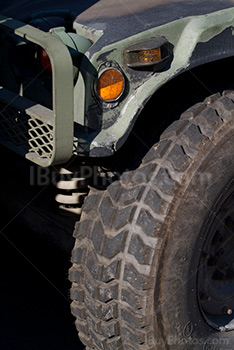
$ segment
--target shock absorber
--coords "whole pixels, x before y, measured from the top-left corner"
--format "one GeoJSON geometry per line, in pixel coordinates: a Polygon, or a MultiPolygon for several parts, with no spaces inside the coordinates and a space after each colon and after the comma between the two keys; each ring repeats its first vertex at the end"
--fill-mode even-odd
{"type": "Polygon", "coordinates": [[[68,213],[72,214],[81,215],[82,206],[85,198],[88,194],[89,190],[89,185],[95,188],[106,189],[108,185],[117,179],[117,174],[103,167],[96,166],[92,165],[83,165],[75,168],[75,170],[70,167],[68,169],[64,168],[60,168],[58,171],[59,180],[56,185],[58,192],[55,198],[56,202],[59,204],[59,208],[63,214],[68,213]]]}
{"type": "Polygon", "coordinates": [[[60,178],[56,185],[59,192],[55,198],[56,201],[59,205],[59,209],[64,213],[69,213],[79,215],[81,215],[81,210],[84,199],[87,195],[89,191],[88,185],[90,181],[90,177],[85,176],[84,172],[83,172],[82,167],[74,172],[70,170],[64,168],[60,168],[59,172],[60,178]]]}

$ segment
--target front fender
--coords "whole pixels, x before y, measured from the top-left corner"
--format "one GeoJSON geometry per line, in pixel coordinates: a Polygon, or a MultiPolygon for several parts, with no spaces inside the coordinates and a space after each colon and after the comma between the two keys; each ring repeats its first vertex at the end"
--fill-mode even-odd
{"type": "Polygon", "coordinates": [[[115,60],[119,63],[127,78],[129,83],[129,95],[116,108],[103,112],[100,130],[83,135],[82,139],[89,156],[108,156],[112,154],[122,146],[127,138],[132,129],[137,118],[147,102],[157,90],[167,82],[185,71],[205,63],[232,56],[234,55],[234,38],[233,34],[234,16],[234,7],[229,9],[220,11],[205,15],[185,18],[169,23],[141,33],[109,46],[94,54],[91,59],[92,64],[97,67],[107,61],[115,60]],[[124,66],[123,62],[123,50],[132,43],[157,35],[162,35],[166,37],[173,48],[173,59],[171,65],[167,70],[160,72],[146,75],[142,75],[142,72],[132,71],[124,66]],[[137,80],[137,73],[142,80],[137,80]]]}

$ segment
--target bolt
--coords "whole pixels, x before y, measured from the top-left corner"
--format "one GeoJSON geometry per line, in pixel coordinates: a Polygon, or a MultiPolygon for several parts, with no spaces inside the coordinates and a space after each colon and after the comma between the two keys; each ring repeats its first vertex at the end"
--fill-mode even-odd
{"type": "Polygon", "coordinates": [[[225,307],[223,310],[224,313],[230,315],[233,313],[233,310],[229,308],[225,307]]]}
{"type": "Polygon", "coordinates": [[[219,328],[220,332],[226,332],[226,328],[225,327],[221,327],[219,328]]]}

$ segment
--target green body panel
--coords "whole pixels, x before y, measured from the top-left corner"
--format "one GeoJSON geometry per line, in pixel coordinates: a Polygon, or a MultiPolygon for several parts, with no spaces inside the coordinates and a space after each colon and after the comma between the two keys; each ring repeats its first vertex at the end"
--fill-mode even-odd
{"type": "Polygon", "coordinates": [[[234,13],[234,7],[205,15],[187,17],[146,30],[109,45],[100,46],[99,40],[104,36],[104,31],[74,21],[74,28],[77,33],[67,33],[60,27],[51,29],[50,32],[45,32],[24,23],[1,16],[0,21],[0,27],[8,30],[23,38],[27,42],[31,42],[42,47],[48,53],[52,67],[52,109],[47,108],[26,99],[22,96],[13,95],[5,89],[0,89],[0,100],[29,115],[29,119],[25,137],[32,138],[27,142],[32,146],[26,150],[20,151],[8,142],[1,139],[2,143],[20,153],[30,160],[42,166],[63,163],[69,160],[73,154],[83,156],[100,157],[109,156],[116,152],[124,143],[132,129],[137,118],[146,104],[158,89],[181,73],[196,65],[234,55],[234,39],[227,49],[222,42],[213,47],[215,54],[211,57],[200,55],[199,62],[193,61],[193,56],[199,44],[208,45],[210,41],[225,33],[233,39],[234,13]],[[142,70],[129,68],[124,61],[124,52],[128,47],[155,37],[162,37],[167,39],[171,53],[171,58],[166,67],[156,70],[142,70]],[[95,89],[97,78],[103,71],[111,67],[119,69],[125,77],[126,87],[124,92],[120,99],[114,102],[105,103],[98,98],[95,89]],[[39,152],[35,151],[41,140],[45,140],[46,146],[39,152]],[[29,128],[36,122],[36,133],[29,128]],[[42,150],[50,148],[50,153],[45,155],[42,150]]]}
{"type": "MultiPolygon", "coordinates": [[[[101,127],[98,129],[83,135],[81,142],[81,151],[88,152],[89,155],[110,155],[120,147],[124,142],[132,128],[137,117],[149,99],[159,88],[182,72],[190,67],[190,60],[195,49],[198,43],[205,43],[221,33],[227,28],[232,32],[234,23],[234,8],[220,11],[206,15],[185,18],[151,29],[108,46],[93,54],[90,60],[92,69],[94,74],[98,72],[100,66],[108,62],[114,61],[118,63],[125,75],[128,82],[129,90],[128,95],[120,101],[119,105],[114,108],[108,109],[104,109],[101,122],[101,127]],[[137,72],[132,73],[131,69],[127,68],[124,64],[123,59],[123,51],[129,46],[137,42],[146,40],[156,36],[164,36],[173,45],[173,60],[170,67],[166,70],[162,72],[150,73],[137,82],[137,72]]],[[[87,88],[94,83],[93,76],[86,73],[87,67],[87,60],[84,60],[80,68],[81,73],[77,85],[80,88],[75,88],[75,121],[81,125],[85,125],[86,117],[83,113],[89,114],[89,106],[93,100],[93,92],[87,88]],[[86,87],[86,94],[78,94],[78,90],[86,87]],[[79,106],[85,106],[82,110],[79,106]],[[86,84],[81,82],[85,80],[86,84]]],[[[88,37],[92,31],[92,28],[85,28],[81,25],[77,24],[81,31],[88,37]]],[[[217,57],[222,47],[218,47],[217,57]]],[[[85,55],[89,60],[89,51],[85,55]]]]}

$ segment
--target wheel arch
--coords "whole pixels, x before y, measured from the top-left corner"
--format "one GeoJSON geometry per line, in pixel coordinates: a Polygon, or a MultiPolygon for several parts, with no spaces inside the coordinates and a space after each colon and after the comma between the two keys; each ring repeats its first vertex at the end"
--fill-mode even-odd
{"type": "Polygon", "coordinates": [[[130,40],[145,39],[146,32],[149,35],[165,35],[169,42],[173,48],[173,59],[171,65],[163,71],[159,73],[149,75],[144,81],[137,81],[137,72],[133,72],[129,75],[130,81],[135,87],[125,102],[114,111],[110,112],[111,119],[113,120],[113,124],[106,129],[101,129],[90,143],[89,156],[109,156],[122,147],[126,141],[136,122],[141,115],[149,101],[157,96],[157,92],[165,85],[176,79],[183,74],[197,67],[234,56],[233,16],[234,9],[229,9],[228,11],[224,10],[207,15],[184,18],[157,28],[150,32],[146,31],[140,37],[136,36],[130,40]]]}
{"type": "Polygon", "coordinates": [[[116,152],[114,158],[120,159],[120,164],[124,163],[124,158],[126,158],[126,164],[131,167],[130,162],[131,158],[135,164],[142,159],[152,145],[159,140],[160,136],[170,124],[179,119],[181,114],[186,111],[189,107],[201,102],[207,97],[211,95],[217,94],[225,90],[234,90],[234,78],[230,73],[233,66],[234,57],[230,57],[217,61],[208,63],[183,72],[172,79],[165,84],[153,94],[139,114],[123,145],[116,152]],[[135,157],[138,157],[137,162],[135,157]],[[218,72],[215,74],[212,72],[218,72]]]}

